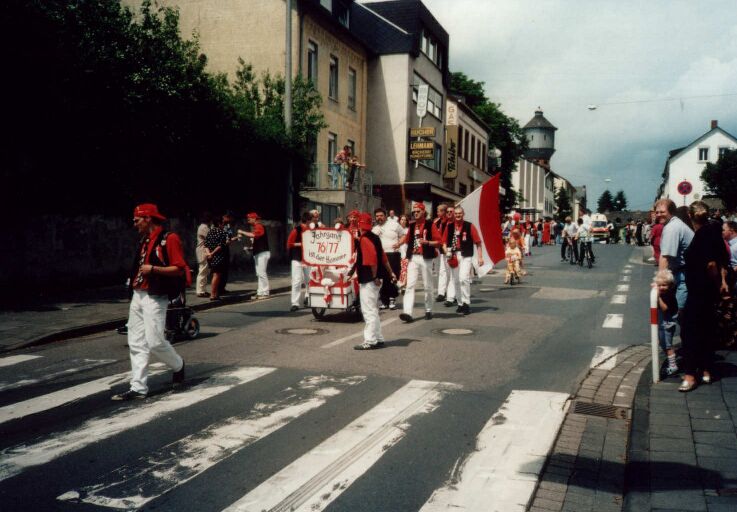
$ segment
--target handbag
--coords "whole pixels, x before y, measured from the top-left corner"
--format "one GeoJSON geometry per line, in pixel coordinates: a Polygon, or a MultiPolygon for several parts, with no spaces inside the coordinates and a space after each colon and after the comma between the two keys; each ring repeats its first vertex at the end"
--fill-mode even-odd
{"type": "Polygon", "coordinates": [[[455,252],[454,252],[448,260],[447,262],[450,267],[452,268],[456,268],[459,264],[457,256],[455,252]]]}

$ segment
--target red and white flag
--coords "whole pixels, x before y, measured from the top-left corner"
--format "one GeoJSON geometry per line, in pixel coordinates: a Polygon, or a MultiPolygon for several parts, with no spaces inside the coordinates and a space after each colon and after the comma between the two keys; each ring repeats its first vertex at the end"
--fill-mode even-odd
{"type": "Polygon", "coordinates": [[[492,269],[494,264],[504,259],[505,253],[502,238],[501,223],[499,211],[499,174],[497,174],[477,189],[460,201],[459,205],[464,209],[464,220],[470,222],[476,226],[482,241],[481,247],[483,252],[484,266],[478,269],[480,277],[485,275],[492,269]]]}

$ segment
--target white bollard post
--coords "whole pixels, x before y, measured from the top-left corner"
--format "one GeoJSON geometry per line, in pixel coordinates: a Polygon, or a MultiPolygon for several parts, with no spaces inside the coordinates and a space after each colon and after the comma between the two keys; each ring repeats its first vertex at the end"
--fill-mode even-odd
{"type": "Polygon", "coordinates": [[[651,337],[652,369],[652,382],[655,383],[659,382],[660,378],[659,346],[658,331],[658,292],[657,288],[653,286],[650,293],[650,321],[651,337]]]}

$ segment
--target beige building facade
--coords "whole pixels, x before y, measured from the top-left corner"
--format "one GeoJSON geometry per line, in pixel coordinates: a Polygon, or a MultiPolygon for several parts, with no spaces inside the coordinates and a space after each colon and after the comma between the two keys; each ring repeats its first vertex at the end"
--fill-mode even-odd
{"type": "MultiPolygon", "coordinates": [[[[313,172],[301,194],[318,205],[327,200],[337,206],[367,208],[376,203],[368,198],[355,199],[372,192],[370,169],[360,175],[367,178],[361,181],[355,195],[335,194],[344,187],[343,177],[332,181],[329,165],[342,147],[349,144],[362,161],[366,157],[367,95],[367,49],[349,30],[351,0],[293,0],[291,21],[292,33],[292,76],[299,74],[313,80],[323,100],[321,109],[328,126],[322,130],[311,148],[314,164],[313,172]]],[[[239,57],[252,66],[256,73],[284,76],[286,63],[286,0],[158,0],[160,5],[173,7],[179,10],[181,36],[188,38],[197,33],[202,51],[207,57],[209,71],[226,73],[232,82],[239,64],[239,57]]],[[[140,5],[140,0],[124,0],[131,8],[140,5]]]]}
{"type": "Polygon", "coordinates": [[[446,158],[444,172],[445,187],[452,190],[463,198],[480,186],[490,178],[488,171],[488,128],[468,106],[458,99],[451,96],[446,101],[446,158]]]}

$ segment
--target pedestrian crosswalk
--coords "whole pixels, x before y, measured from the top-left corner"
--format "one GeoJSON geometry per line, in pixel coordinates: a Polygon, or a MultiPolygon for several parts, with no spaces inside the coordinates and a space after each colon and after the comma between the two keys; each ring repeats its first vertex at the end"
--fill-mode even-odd
{"type": "MultiPolygon", "coordinates": [[[[180,390],[166,390],[139,402],[109,403],[76,420],[73,409],[64,417],[67,405],[91,399],[126,381],[126,372],[95,378],[44,394],[0,407],[0,430],[9,429],[14,435],[0,439],[0,495],[12,498],[4,502],[2,510],[137,510],[153,506],[159,510],[175,510],[177,495],[188,496],[188,486],[200,486],[222,468],[227,469],[211,486],[218,499],[204,500],[188,510],[243,511],[298,511],[347,510],[345,502],[362,503],[361,484],[391,465],[395,481],[409,487],[417,472],[415,455],[425,462],[421,473],[433,475],[433,486],[417,486],[412,509],[433,512],[443,510],[524,510],[565,414],[569,395],[562,393],[516,390],[484,411],[467,409],[464,413],[482,418],[463,447],[436,464],[432,453],[447,450],[444,442],[422,432],[430,424],[444,425],[460,411],[458,404],[478,403],[463,399],[463,387],[452,383],[422,380],[405,381],[360,375],[329,375],[269,367],[249,366],[207,371],[180,390]],[[277,442],[273,458],[252,460],[243,468],[243,455],[278,436],[291,439],[297,433],[311,429],[319,420],[321,435],[305,447],[277,442]],[[58,425],[33,426],[34,416],[55,412],[61,419],[58,425]],[[90,458],[104,460],[98,464],[106,471],[84,470],[90,458]],[[408,442],[423,454],[405,453],[408,442]],[[81,469],[58,474],[60,466],[81,469]],[[19,420],[24,422],[22,432],[12,430],[19,420]],[[27,485],[38,491],[22,494],[27,485]],[[232,485],[232,490],[222,493],[223,485],[232,485]],[[244,482],[239,477],[244,471],[250,475],[244,482]],[[132,439],[145,440],[139,448],[132,439]],[[38,488],[39,477],[46,483],[38,488]]],[[[387,510],[409,510],[394,503],[396,495],[371,494],[387,510]]],[[[68,360],[78,375],[100,365],[68,360]]],[[[164,373],[166,368],[155,366],[152,373],[164,373]]],[[[57,367],[56,375],[68,375],[57,367]]],[[[19,376],[29,386],[26,375],[19,376]]]]}

